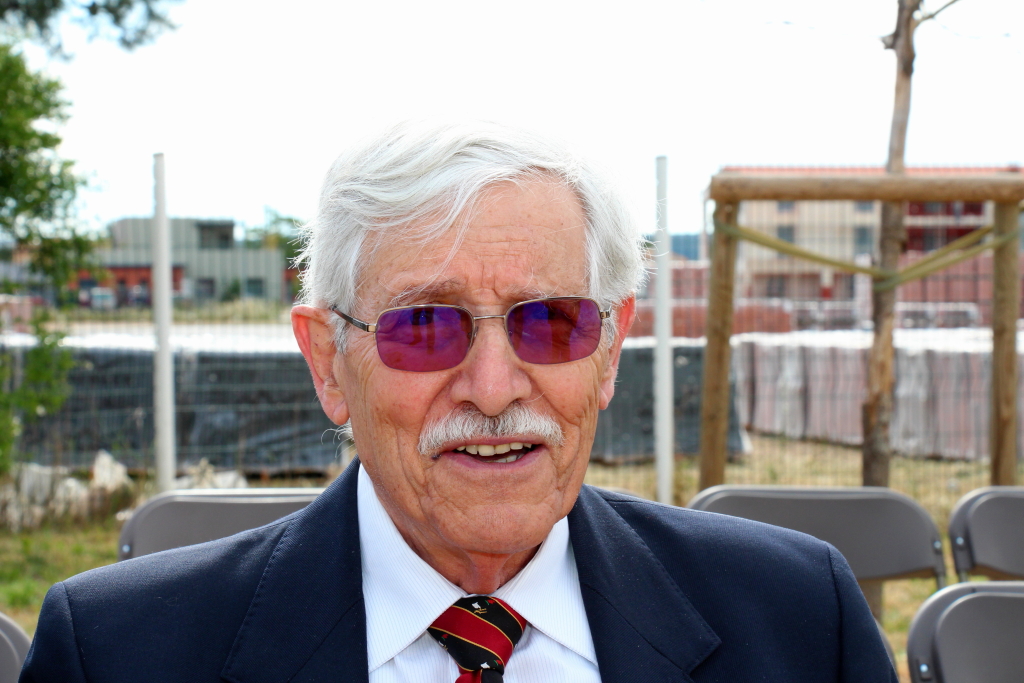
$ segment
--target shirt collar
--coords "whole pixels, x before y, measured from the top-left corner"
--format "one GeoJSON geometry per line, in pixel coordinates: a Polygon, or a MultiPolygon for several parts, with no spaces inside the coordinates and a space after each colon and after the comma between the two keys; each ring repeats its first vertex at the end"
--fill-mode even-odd
{"type": "MultiPolygon", "coordinates": [[[[370,673],[393,658],[422,635],[433,621],[457,600],[468,595],[425,563],[405,542],[378,498],[366,470],[360,466],[357,490],[364,602],[366,607],[368,665],[370,673]]],[[[525,618],[532,627],[596,664],[597,660],[579,585],[577,570],[569,540],[568,521],[564,518],[556,523],[539,550],[523,570],[495,592],[525,618]]]]}

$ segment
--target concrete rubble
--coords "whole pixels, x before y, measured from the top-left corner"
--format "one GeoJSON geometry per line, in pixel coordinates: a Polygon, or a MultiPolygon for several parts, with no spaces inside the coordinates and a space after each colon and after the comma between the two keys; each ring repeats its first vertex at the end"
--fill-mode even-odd
{"type": "Polygon", "coordinates": [[[100,450],[95,457],[88,482],[73,476],[67,467],[45,466],[34,463],[16,463],[12,469],[11,481],[0,486],[0,523],[15,532],[39,527],[44,521],[62,519],[82,520],[92,515],[108,513],[112,507],[131,503],[135,487],[124,465],[116,461],[110,453],[100,450]]]}
{"type": "Polygon", "coordinates": [[[217,471],[204,457],[196,465],[185,468],[186,476],[178,477],[175,482],[176,489],[234,488],[248,488],[248,483],[243,474],[236,470],[217,471]]]}
{"type": "MultiPolygon", "coordinates": [[[[37,528],[48,520],[79,520],[116,513],[116,518],[123,522],[130,518],[132,510],[147,499],[139,487],[129,476],[127,468],[104,449],[96,453],[88,481],[74,476],[67,467],[45,466],[34,463],[18,463],[12,469],[10,482],[0,485],[0,523],[14,532],[37,528]]],[[[175,480],[176,489],[205,488],[246,488],[248,484],[243,474],[235,470],[217,471],[205,458],[197,464],[185,468],[185,475],[175,480]]]]}

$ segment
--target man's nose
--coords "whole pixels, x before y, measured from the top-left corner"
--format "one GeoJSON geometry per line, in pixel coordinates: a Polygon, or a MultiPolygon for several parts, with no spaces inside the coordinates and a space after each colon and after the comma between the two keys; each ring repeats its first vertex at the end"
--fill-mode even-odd
{"type": "Polygon", "coordinates": [[[452,388],[451,399],[457,403],[470,402],[486,415],[495,417],[516,400],[527,400],[531,393],[531,382],[522,362],[515,354],[508,340],[502,318],[478,320],[477,333],[466,359],[460,367],[452,388]]]}

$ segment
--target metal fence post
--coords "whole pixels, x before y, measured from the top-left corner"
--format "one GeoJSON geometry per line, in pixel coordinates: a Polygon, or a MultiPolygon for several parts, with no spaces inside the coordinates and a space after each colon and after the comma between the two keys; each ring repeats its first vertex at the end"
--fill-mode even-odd
{"type": "Polygon", "coordinates": [[[170,332],[172,321],[172,269],[170,228],[166,205],[164,154],[154,154],[154,196],[155,200],[152,271],[152,307],[155,327],[156,347],[154,358],[154,407],[155,429],[154,445],[157,482],[160,491],[173,490],[176,474],[175,441],[173,353],[170,344],[170,332]]]}
{"type": "Polygon", "coordinates": [[[655,243],[657,271],[656,287],[655,326],[656,343],[653,367],[655,435],[655,454],[657,481],[657,498],[660,503],[672,504],[674,493],[674,378],[672,337],[673,333],[672,306],[671,302],[673,278],[671,241],[667,228],[667,157],[659,156],[656,160],[657,182],[657,213],[658,225],[655,243]]]}

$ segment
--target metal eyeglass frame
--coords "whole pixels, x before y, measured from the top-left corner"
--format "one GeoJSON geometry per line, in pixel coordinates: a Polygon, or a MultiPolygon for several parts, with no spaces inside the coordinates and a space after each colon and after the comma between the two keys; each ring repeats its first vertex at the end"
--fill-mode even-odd
{"type": "Polygon", "coordinates": [[[506,336],[508,336],[508,315],[514,308],[530,303],[555,300],[571,300],[578,301],[587,300],[593,302],[597,306],[600,320],[603,321],[611,317],[611,309],[601,310],[599,302],[589,297],[564,296],[566,297],[545,297],[523,301],[512,305],[502,315],[494,315],[474,316],[471,311],[461,306],[445,304],[424,304],[392,307],[385,309],[379,313],[374,323],[369,323],[355,318],[344,313],[333,304],[328,308],[347,322],[361,330],[375,335],[378,326],[376,322],[386,313],[391,311],[424,308],[449,308],[465,311],[471,319],[473,325],[468,348],[471,348],[476,336],[478,328],[477,321],[485,319],[503,319],[506,336]]]}

